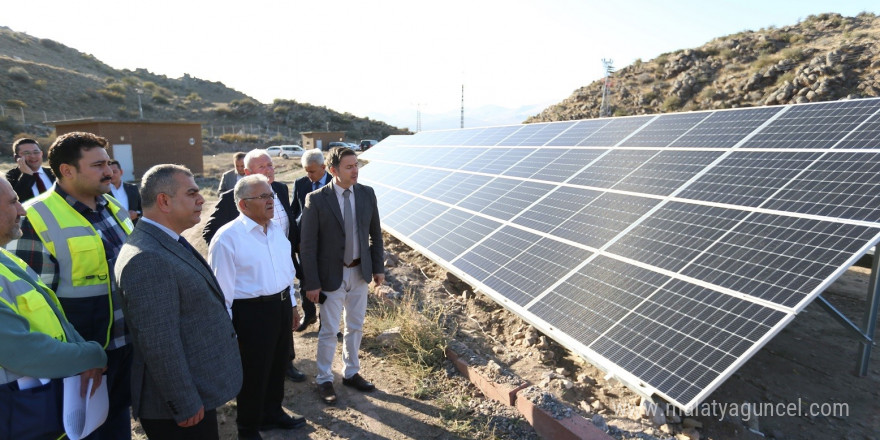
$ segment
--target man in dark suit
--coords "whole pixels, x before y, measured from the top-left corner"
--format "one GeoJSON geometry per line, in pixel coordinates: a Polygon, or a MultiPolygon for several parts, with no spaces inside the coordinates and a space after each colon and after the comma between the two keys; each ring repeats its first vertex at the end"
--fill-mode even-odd
{"type": "Polygon", "coordinates": [[[137,186],[133,184],[122,181],[123,171],[119,162],[112,159],[109,163],[112,172],[111,183],[110,187],[112,196],[117,199],[128,212],[130,218],[135,224],[142,213],[141,198],[137,186]]]}
{"type": "Polygon", "coordinates": [[[245,176],[244,158],[246,154],[243,152],[238,152],[233,155],[234,164],[234,168],[225,172],[222,176],[218,189],[218,194],[228,191],[233,189],[238,180],[245,176]]]}
{"type": "MultiPolygon", "coordinates": [[[[291,218],[296,220],[297,227],[301,228],[300,216],[305,205],[306,195],[328,184],[332,178],[326,171],[325,159],[322,152],[316,149],[306,150],[301,159],[302,166],[306,172],[306,176],[301,177],[294,182],[294,195],[291,205],[291,218]]],[[[303,314],[302,323],[297,322],[295,331],[300,332],[304,331],[317,320],[315,304],[306,297],[302,282],[303,278],[302,270],[298,270],[297,275],[301,283],[301,291],[303,314]]],[[[294,251],[298,253],[298,243],[294,243],[294,251]]]]}
{"type": "Polygon", "coordinates": [[[320,309],[321,323],[316,358],[318,391],[325,403],[332,404],[337,401],[333,385],[332,364],[337,342],[336,333],[339,327],[340,315],[345,311],[345,325],[343,359],[345,365],[342,384],[363,391],[371,391],[376,387],[361,376],[358,355],[367,303],[368,283],[372,280],[378,286],[384,282],[383,245],[376,197],[372,188],[357,183],[358,161],[354,151],[347,148],[335,148],[330,151],[327,163],[334,178],[328,185],[307,195],[302,217],[302,238],[300,248],[306,293],[310,300],[318,302],[320,294],[324,292],[325,298],[320,309]]]}
{"type": "Polygon", "coordinates": [[[140,419],[147,436],[152,439],[219,439],[216,408],[223,405],[237,394],[242,384],[242,371],[236,335],[226,310],[224,295],[206,262],[179,233],[199,223],[203,198],[189,170],[181,165],[156,165],[146,172],[142,180],[144,215],[121,250],[115,268],[115,274],[123,293],[123,308],[132,337],[134,352],[131,379],[133,416],[140,419]]]}
{"type": "Polygon", "coordinates": [[[47,190],[55,182],[55,177],[50,168],[42,166],[43,158],[41,149],[36,140],[28,138],[20,138],[13,143],[13,151],[17,166],[6,173],[6,178],[10,183],[18,196],[20,202],[24,202],[47,190]]]}
{"type": "MultiPolygon", "coordinates": [[[[262,174],[268,178],[272,189],[276,195],[274,199],[275,206],[274,213],[274,220],[281,226],[285,236],[290,240],[292,249],[295,249],[294,245],[299,242],[299,228],[295,226],[294,218],[290,215],[291,209],[289,191],[285,184],[274,181],[274,166],[271,158],[264,149],[256,149],[247,153],[244,158],[245,175],[262,174]]],[[[222,193],[203,230],[202,237],[209,246],[213,238],[221,227],[236,218],[239,214],[234,197],[233,190],[222,193]]],[[[298,382],[305,381],[305,375],[298,370],[293,364],[295,353],[293,341],[291,337],[291,362],[286,375],[292,380],[298,382]]],[[[299,322],[299,314],[297,309],[293,306],[291,322],[299,322]]],[[[291,255],[297,271],[299,271],[298,264],[292,250],[291,255]]]]}

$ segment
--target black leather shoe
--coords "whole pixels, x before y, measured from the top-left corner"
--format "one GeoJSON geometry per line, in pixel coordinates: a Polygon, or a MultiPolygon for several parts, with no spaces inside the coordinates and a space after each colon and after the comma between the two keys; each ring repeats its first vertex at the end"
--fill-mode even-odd
{"type": "Polygon", "coordinates": [[[238,429],[238,440],[262,440],[262,436],[260,434],[257,430],[249,429],[238,429]]]}
{"type": "Polygon", "coordinates": [[[306,424],[306,420],[303,416],[296,414],[290,416],[285,413],[273,422],[267,422],[260,425],[260,430],[283,429],[288,430],[298,428],[303,426],[306,424]]]}
{"type": "Polygon", "coordinates": [[[318,392],[324,402],[329,405],[335,404],[337,399],[335,391],[331,382],[330,381],[318,384],[318,392]]]}
{"type": "Polygon", "coordinates": [[[306,375],[298,370],[291,361],[286,371],[287,378],[294,382],[304,382],[306,379],[306,375]]]}
{"type": "Polygon", "coordinates": [[[306,330],[310,325],[315,323],[317,322],[317,318],[316,316],[313,316],[309,317],[304,317],[301,324],[295,329],[295,332],[302,332],[306,330]]]}
{"type": "Polygon", "coordinates": [[[352,387],[360,391],[367,392],[374,390],[375,388],[374,384],[366,380],[358,374],[354,374],[351,378],[343,379],[342,381],[343,385],[347,386],[352,387]]]}

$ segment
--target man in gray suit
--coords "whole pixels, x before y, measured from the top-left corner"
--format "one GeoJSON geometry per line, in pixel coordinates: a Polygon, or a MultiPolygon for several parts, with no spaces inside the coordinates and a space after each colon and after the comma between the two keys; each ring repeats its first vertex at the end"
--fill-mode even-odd
{"type": "Polygon", "coordinates": [[[140,419],[147,436],[152,439],[219,439],[216,409],[237,395],[242,383],[242,370],[235,332],[225,306],[224,296],[206,262],[179,233],[198,223],[204,201],[190,171],[181,165],[156,165],[144,174],[141,188],[143,215],[120,252],[115,268],[115,274],[123,293],[123,307],[132,338],[134,351],[131,377],[133,417],[140,419]]]}
{"type": "Polygon", "coordinates": [[[229,170],[222,175],[218,190],[218,194],[228,191],[233,189],[238,180],[245,176],[245,167],[244,160],[246,153],[242,152],[238,152],[233,155],[234,165],[234,169],[229,170]]]}
{"type": "Polygon", "coordinates": [[[345,365],[342,383],[361,391],[372,391],[375,386],[360,376],[358,354],[367,304],[368,284],[372,280],[378,286],[384,282],[383,245],[376,197],[372,188],[357,183],[358,163],[356,154],[348,148],[333,148],[326,160],[333,178],[331,183],[307,195],[301,221],[302,231],[300,251],[306,294],[311,301],[318,303],[322,292],[325,298],[320,309],[321,326],[316,357],[318,391],[325,403],[333,405],[336,401],[331,367],[337,344],[336,334],[339,328],[340,314],[345,310],[345,332],[343,338],[343,358],[345,365]]]}

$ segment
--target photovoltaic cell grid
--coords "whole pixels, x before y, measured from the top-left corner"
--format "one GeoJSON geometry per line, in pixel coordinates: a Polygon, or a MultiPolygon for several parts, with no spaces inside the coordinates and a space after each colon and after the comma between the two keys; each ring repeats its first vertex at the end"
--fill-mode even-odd
{"type": "Polygon", "coordinates": [[[391,137],[361,156],[370,163],[361,170],[361,181],[375,187],[384,227],[584,357],[644,393],[656,393],[686,411],[705,398],[880,238],[880,99],[867,99],[813,104],[452,130],[391,137]]]}

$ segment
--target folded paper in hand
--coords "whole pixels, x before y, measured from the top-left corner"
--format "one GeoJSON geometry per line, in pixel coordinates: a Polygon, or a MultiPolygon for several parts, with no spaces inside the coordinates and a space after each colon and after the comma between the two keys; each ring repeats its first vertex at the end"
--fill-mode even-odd
{"type": "Polygon", "coordinates": [[[86,397],[81,397],[81,380],[79,375],[64,379],[64,391],[63,422],[65,430],[70,440],[79,440],[88,435],[104,423],[107,417],[109,405],[105,374],[100,385],[91,397],[93,380],[89,380],[86,397]]]}

